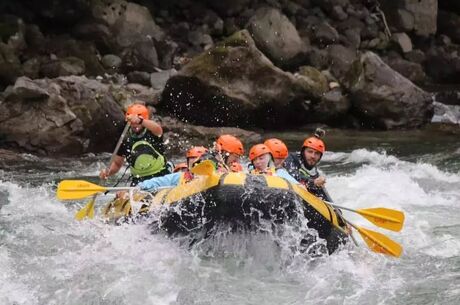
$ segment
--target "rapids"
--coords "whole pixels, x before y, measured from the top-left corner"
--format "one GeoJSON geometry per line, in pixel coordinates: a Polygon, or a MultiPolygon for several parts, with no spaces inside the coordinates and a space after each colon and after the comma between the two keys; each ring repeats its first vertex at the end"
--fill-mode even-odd
{"type": "MultiPolygon", "coordinates": [[[[383,206],[403,210],[406,216],[405,228],[399,233],[376,228],[358,215],[344,211],[346,218],[357,224],[383,233],[403,245],[405,251],[399,260],[371,253],[356,233],[359,247],[349,245],[330,256],[311,258],[292,250],[288,236],[275,245],[272,236],[261,234],[222,234],[189,248],[160,234],[152,234],[148,224],[112,226],[97,220],[77,222],[72,218],[75,212],[86,201],[60,202],[55,198],[56,183],[63,179],[81,178],[93,180],[109,155],[91,155],[76,159],[49,159],[26,155],[27,161],[21,164],[9,164],[0,170],[0,304],[8,305],[119,304],[172,304],[176,305],[245,304],[458,304],[460,297],[460,168],[460,143],[452,137],[426,141],[409,136],[401,139],[398,134],[383,135],[373,134],[348,135],[348,143],[337,144],[325,155],[320,168],[326,173],[328,190],[336,203],[353,208],[383,206]]],[[[98,196],[99,208],[108,196],[98,196]]]]}

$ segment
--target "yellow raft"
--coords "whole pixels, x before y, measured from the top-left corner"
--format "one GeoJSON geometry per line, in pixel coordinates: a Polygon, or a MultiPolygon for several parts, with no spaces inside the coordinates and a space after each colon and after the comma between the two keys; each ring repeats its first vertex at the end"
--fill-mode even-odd
{"type": "MultiPolygon", "coordinates": [[[[158,228],[167,232],[171,235],[183,235],[201,232],[209,232],[215,225],[228,224],[234,229],[250,230],[256,228],[258,223],[269,220],[273,225],[292,222],[299,217],[305,217],[308,227],[317,231],[319,237],[326,241],[328,253],[332,253],[349,239],[345,229],[345,225],[332,207],[309,192],[300,185],[291,183],[277,176],[259,175],[236,173],[218,174],[214,172],[207,176],[198,176],[188,183],[171,188],[161,190],[155,194],[142,199],[143,205],[138,214],[148,216],[151,212],[161,210],[156,224],[158,228]]],[[[121,217],[133,217],[132,210],[129,200],[118,199],[107,204],[102,213],[109,219],[117,219],[121,217]]],[[[137,194],[135,200],[141,199],[137,194]]]]}

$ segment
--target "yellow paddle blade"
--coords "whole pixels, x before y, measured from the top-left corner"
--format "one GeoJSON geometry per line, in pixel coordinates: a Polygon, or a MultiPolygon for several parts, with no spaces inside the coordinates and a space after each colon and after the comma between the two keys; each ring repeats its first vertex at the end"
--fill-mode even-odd
{"type": "Polygon", "coordinates": [[[106,188],[83,180],[63,180],[58,184],[57,195],[58,200],[64,200],[81,199],[93,195],[97,193],[106,191],[106,188]]]}
{"type": "Polygon", "coordinates": [[[371,250],[377,253],[380,253],[396,257],[400,257],[402,253],[402,246],[384,235],[380,233],[359,227],[354,227],[361,235],[363,239],[371,250]]]}
{"type": "Polygon", "coordinates": [[[193,167],[191,170],[193,174],[200,175],[210,176],[211,175],[215,172],[215,167],[213,162],[209,160],[204,160],[206,161],[201,162],[193,167]]]}
{"type": "Polygon", "coordinates": [[[94,197],[81,209],[75,214],[75,219],[79,221],[80,221],[87,217],[91,219],[95,218],[94,217],[94,208],[95,200],[96,196],[92,196],[94,197]]]}
{"type": "Polygon", "coordinates": [[[403,212],[396,210],[384,208],[370,208],[368,209],[358,209],[356,212],[358,213],[377,226],[390,230],[398,232],[402,229],[404,222],[405,216],[403,212]]]}

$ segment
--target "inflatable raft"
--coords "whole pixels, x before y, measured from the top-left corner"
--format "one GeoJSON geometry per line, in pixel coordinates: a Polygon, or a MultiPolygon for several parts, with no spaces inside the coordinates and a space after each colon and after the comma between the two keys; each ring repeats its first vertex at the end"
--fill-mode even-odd
{"type": "MultiPolygon", "coordinates": [[[[297,184],[292,184],[279,177],[264,175],[253,175],[241,173],[234,173],[220,174],[214,173],[208,176],[198,176],[188,183],[173,188],[160,190],[150,198],[146,197],[141,200],[143,205],[136,214],[148,215],[155,212],[157,216],[155,224],[170,235],[186,235],[200,232],[205,233],[211,231],[216,225],[227,224],[234,230],[250,230],[257,229],[262,221],[268,221],[274,225],[293,222],[300,217],[305,217],[308,227],[317,231],[317,236],[326,241],[327,250],[330,254],[349,239],[338,213],[330,206],[310,193],[303,187],[297,184]]],[[[119,199],[109,203],[102,211],[106,218],[113,219],[128,215],[132,218],[132,210],[128,200],[119,199]]],[[[140,197],[134,199],[139,201],[140,197]]]]}

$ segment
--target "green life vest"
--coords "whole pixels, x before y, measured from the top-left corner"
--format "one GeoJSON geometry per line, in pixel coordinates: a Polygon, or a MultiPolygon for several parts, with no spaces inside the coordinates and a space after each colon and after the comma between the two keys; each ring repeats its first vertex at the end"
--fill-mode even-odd
{"type": "Polygon", "coordinates": [[[134,143],[131,149],[130,158],[131,159],[130,166],[130,170],[132,175],[136,177],[143,177],[153,175],[163,170],[166,164],[164,156],[159,153],[149,142],[142,140],[134,143]]]}

